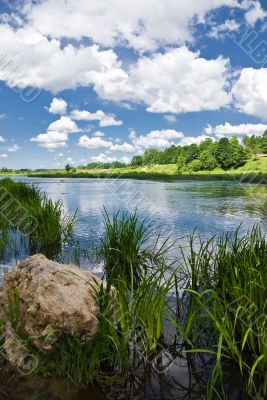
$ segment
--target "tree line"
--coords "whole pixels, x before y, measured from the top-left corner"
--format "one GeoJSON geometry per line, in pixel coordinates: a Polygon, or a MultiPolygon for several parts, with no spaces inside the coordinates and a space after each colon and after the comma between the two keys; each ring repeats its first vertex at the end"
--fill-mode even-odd
{"type": "MultiPolygon", "coordinates": [[[[134,155],[130,163],[131,167],[136,167],[153,165],[157,164],[159,165],[176,164],[179,172],[187,171],[195,172],[203,170],[211,171],[217,167],[226,170],[239,167],[245,164],[249,158],[257,159],[260,154],[267,154],[267,129],[262,136],[244,136],[242,144],[240,144],[236,136],[229,139],[224,137],[215,142],[209,137],[198,145],[194,144],[182,146],[173,145],[161,151],[155,148],[150,148],[146,149],[143,155],[134,155]]],[[[91,162],[84,166],[79,166],[78,169],[105,169],[124,168],[130,165],[118,161],[112,162],[91,162]]],[[[68,163],[65,168],[67,171],[74,170],[68,163]]]]}
{"type": "Polygon", "coordinates": [[[140,166],[146,166],[156,164],[162,165],[167,164],[177,164],[178,171],[182,171],[185,169],[190,171],[211,170],[219,167],[225,170],[233,168],[237,168],[245,164],[249,158],[257,158],[259,154],[267,154],[267,129],[262,136],[245,136],[241,145],[235,135],[230,139],[226,138],[222,138],[216,142],[208,138],[198,145],[194,144],[183,146],[172,146],[162,151],[154,148],[146,149],[143,155],[137,155],[132,158],[131,162],[131,166],[135,167],[140,166]]]}

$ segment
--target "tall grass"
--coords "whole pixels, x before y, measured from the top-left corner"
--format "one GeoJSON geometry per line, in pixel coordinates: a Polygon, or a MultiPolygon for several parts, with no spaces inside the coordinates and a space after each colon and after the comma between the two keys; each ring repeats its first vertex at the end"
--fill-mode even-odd
{"type": "Polygon", "coordinates": [[[213,366],[208,387],[208,398],[212,398],[212,393],[217,390],[217,383],[223,382],[225,365],[235,363],[246,385],[246,392],[254,398],[267,395],[267,252],[267,242],[259,226],[255,226],[253,231],[241,238],[238,230],[233,234],[225,234],[217,240],[214,236],[209,242],[200,241],[199,245],[194,247],[194,238],[190,240],[189,252],[183,251],[183,266],[187,280],[187,287],[186,292],[187,304],[186,319],[184,324],[175,323],[186,340],[187,348],[195,354],[205,352],[213,357],[213,366]]]}
{"type": "Polygon", "coordinates": [[[72,232],[75,223],[76,215],[71,216],[65,213],[62,202],[58,201],[54,202],[50,199],[35,185],[31,185],[24,182],[15,182],[8,178],[0,180],[1,197],[0,208],[0,229],[1,233],[0,242],[0,250],[3,256],[13,242],[17,245],[20,240],[28,250],[30,254],[41,252],[51,258],[59,253],[63,242],[67,240],[72,232]],[[14,242],[14,233],[21,235],[19,239],[14,242]]]}
{"type": "Polygon", "coordinates": [[[167,239],[160,245],[160,235],[153,240],[154,235],[152,225],[146,225],[144,220],[139,220],[136,212],[132,214],[118,211],[111,219],[105,209],[104,211],[104,233],[102,240],[100,251],[104,261],[104,269],[108,282],[114,285],[117,279],[123,279],[130,286],[136,288],[149,270],[156,269],[162,266],[165,261],[165,256],[170,246],[167,239]]]}

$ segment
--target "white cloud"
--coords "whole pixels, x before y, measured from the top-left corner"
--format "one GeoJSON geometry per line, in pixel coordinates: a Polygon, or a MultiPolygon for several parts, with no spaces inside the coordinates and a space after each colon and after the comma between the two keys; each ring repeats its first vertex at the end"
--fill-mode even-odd
{"type": "Polygon", "coordinates": [[[130,3],[122,0],[104,0],[100,2],[84,0],[56,0],[47,0],[38,3],[28,2],[24,9],[24,13],[27,19],[37,32],[53,38],[73,38],[80,40],[85,37],[105,47],[113,47],[117,45],[131,47],[140,51],[154,50],[163,45],[174,45],[181,44],[192,39],[191,21],[205,23],[205,14],[222,6],[239,7],[238,0],[189,0],[185,1],[169,0],[136,0],[130,3]]]}
{"type": "Polygon", "coordinates": [[[198,145],[205,140],[209,138],[213,139],[212,137],[205,135],[200,135],[196,137],[185,136],[181,141],[179,144],[183,146],[188,145],[194,144],[198,144],[198,145]]]}
{"type": "Polygon", "coordinates": [[[103,137],[106,135],[104,133],[100,131],[97,131],[93,133],[93,136],[98,137],[103,137]]]}
{"type": "Polygon", "coordinates": [[[60,119],[55,121],[49,125],[48,130],[49,131],[60,131],[64,132],[69,133],[79,132],[80,130],[77,126],[75,122],[70,118],[65,116],[62,116],[60,119]]]}
{"type": "Polygon", "coordinates": [[[10,147],[8,149],[9,152],[16,152],[21,148],[16,144],[15,144],[10,147]]]}
{"type": "Polygon", "coordinates": [[[6,140],[4,137],[0,136],[0,142],[5,142],[6,140]]]}
{"type": "Polygon", "coordinates": [[[171,115],[167,114],[168,115],[164,115],[163,117],[167,122],[171,124],[175,124],[177,121],[177,119],[175,115],[171,115]]]}
{"type": "Polygon", "coordinates": [[[180,139],[184,137],[184,135],[183,133],[179,131],[173,130],[167,129],[169,130],[156,130],[152,131],[148,134],[147,135],[148,138],[155,139],[165,139],[169,140],[174,139],[180,139]]]}
{"type": "Polygon", "coordinates": [[[91,159],[92,162],[102,162],[100,163],[113,162],[117,160],[117,158],[115,157],[109,156],[105,154],[101,153],[100,155],[96,156],[92,156],[91,159]]]}
{"type": "Polygon", "coordinates": [[[49,150],[54,150],[58,148],[62,148],[67,146],[66,145],[68,140],[68,134],[65,132],[49,131],[46,133],[40,134],[35,137],[31,138],[30,141],[38,143],[40,147],[43,147],[48,149],[49,150]]]}
{"type": "Polygon", "coordinates": [[[75,133],[80,131],[75,122],[68,117],[62,116],[61,118],[55,121],[49,125],[46,133],[39,134],[35,137],[31,138],[30,141],[38,143],[40,147],[44,147],[51,151],[56,150],[54,149],[66,147],[68,140],[68,134],[75,133]]]}
{"type": "Polygon", "coordinates": [[[85,148],[90,149],[98,149],[105,148],[111,151],[131,152],[135,152],[135,147],[131,144],[127,143],[119,144],[115,143],[114,144],[112,140],[105,140],[98,136],[91,137],[91,138],[86,135],[82,135],[79,139],[78,145],[85,148]]]}
{"type": "Polygon", "coordinates": [[[250,9],[245,13],[245,18],[248,23],[253,26],[257,23],[258,20],[262,20],[266,18],[267,16],[267,11],[262,8],[261,3],[257,0],[245,0],[243,3],[243,5],[250,9]]]}
{"type": "Polygon", "coordinates": [[[86,46],[80,45],[75,47],[71,44],[63,45],[59,40],[51,39],[41,34],[36,30],[29,26],[22,27],[17,30],[6,24],[0,24],[0,46],[1,50],[0,75],[0,81],[3,80],[11,87],[25,88],[31,86],[36,88],[49,90],[55,93],[62,90],[75,88],[79,86],[87,86],[93,83],[90,77],[90,73],[95,72],[100,72],[104,75],[120,68],[120,64],[115,53],[111,50],[100,50],[97,45],[86,46]]]}
{"type": "Polygon", "coordinates": [[[48,109],[49,112],[53,114],[65,114],[67,110],[67,102],[61,98],[53,98],[53,99],[51,103],[49,108],[48,109]]]}
{"type": "Polygon", "coordinates": [[[132,144],[126,143],[122,143],[124,144],[113,144],[110,148],[111,151],[118,151],[127,152],[132,153],[130,152],[135,152],[135,148],[132,144]]]}
{"type": "Polygon", "coordinates": [[[184,46],[180,48],[171,49],[163,53],[157,53],[150,57],[141,57],[136,64],[131,66],[128,72],[118,69],[116,73],[107,74],[97,73],[91,73],[91,79],[95,82],[94,87],[100,97],[108,100],[119,101],[127,100],[146,104],[148,112],[171,113],[175,114],[193,111],[212,110],[217,110],[230,104],[231,100],[231,95],[227,92],[228,84],[229,61],[221,57],[214,60],[208,60],[200,57],[198,53],[192,52],[184,46]]]}
{"type": "Polygon", "coordinates": [[[267,129],[267,125],[261,124],[251,124],[251,123],[236,125],[231,125],[230,123],[227,123],[219,125],[213,127],[209,124],[205,129],[205,133],[208,135],[214,135],[218,137],[221,137],[230,135],[262,135],[265,131],[267,129]]]}
{"type": "Polygon", "coordinates": [[[0,114],[0,119],[4,119],[8,117],[7,116],[5,113],[1,113],[3,114],[0,114]]]}
{"type": "Polygon", "coordinates": [[[4,158],[8,158],[8,155],[6,154],[1,154],[1,157],[4,158]]]}
{"type": "Polygon", "coordinates": [[[226,34],[230,32],[232,32],[238,30],[240,26],[239,22],[238,24],[234,19],[229,20],[229,19],[222,24],[217,25],[213,26],[211,30],[208,35],[210,37],[212,37],[218,39],[222,37],[226,34]]]}
{"type": "Polygon", "coordinates": [[[240,112],[267,120],[267,112],[266,114],[267,106],[267,68],[256,69],[250,68],[246,68],[242,70],[239,78],[234,85],[232,91],[234,98],[236,107],[240,112]]]}
{"type": "Polygon", "coordinates": [[[72,157],[68,157],[67,159],[66,157],[66,162],[72,164],[74,164],[72,157]]]}
{"type": "Polygon", "coordinates": [[[78,145],[85,148],[90,149],[109,148],[112,146],[112,142],[101,139],[101,137],[93,137],[91,138],[86,135],[84,135],[79,138],[79,140],[78,145]]]}
{"type": "Polygon", "coordinates": [[[116,120],[116,116],[113,114],[106,114],[101,110],[99,110],[95,113],[91,113],[85,110],[80,111],[78,110],[73,110],[71,113],[71,118],[74,120],[91,121],[98,120],[99,122],[99,126],[102,127],[115,126],[119,126],[123,124],[123,122],[119,120],[116,120]]]}
{"type": "Polygon", "coordinates": [[[169,140],[174,139],[181,139],[184,137],[183,133],[178,131],[172,130],[162,130],[160,131],[152,131],[146,135],[140,135],[138,136],[135,131],[131,131],[130,136],[130,138],[135,148],[149,148],[153,147],[158,148],[163,148],[171,146],[174,143],[169,140]]]}

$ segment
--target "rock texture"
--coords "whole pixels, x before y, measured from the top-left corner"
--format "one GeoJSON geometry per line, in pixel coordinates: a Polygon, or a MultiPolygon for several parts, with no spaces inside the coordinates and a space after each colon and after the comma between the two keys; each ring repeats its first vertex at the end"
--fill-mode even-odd
{"type": "MultiPolygon", "coordinates": [[[[96,335],[98,327],[98,309],[95,297],[95,292],[100,283],[100,279],[74,265],[65,265],[54,262],[41,255],[35,255],[18,264],[20,265],[4,276],[4,289],[1,294],[0,305],[2,302],[2,309],[1,313],[4,320],[8,321],[8,296],[16,290],[19,297],[19,326],[23,336],[29,337],[34,344],[42,351],[50,351],[63,333],[70,333],[81,343],[89,340],[96,335]]],[[[10,326],[5,335],[7,341],[10,332],[10,326]]]]}

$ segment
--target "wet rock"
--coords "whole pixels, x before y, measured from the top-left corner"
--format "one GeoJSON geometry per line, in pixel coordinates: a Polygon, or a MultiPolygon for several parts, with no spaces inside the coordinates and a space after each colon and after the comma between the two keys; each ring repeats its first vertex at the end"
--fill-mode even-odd
{"type": "MultiPolygon", "coordinates": [[[[16,325],[22,337],[30,338],[39,350],[44,352],[51,351],[56,343],[62,335],[67,333],[71,334],[81,343],[90,340],[96,335],[98,328],[98,307],[95,298],[95,294],[100,282],[99,278],[84,270],[74,265],[66,265],[51,261],[42,255],[34,255],[19,264],[20,265],[4,276],[4,289],[1,295],[2,311],[1,309],[2,318],[6,321],[10,320],[10,300],[11,302],[16,325]],[[17,309],[16,298],[9,297],[17,293],[19,313],[17,309]]],[[[10,329],[5,332],[5,341],[13,333],[10,329]]]]}

